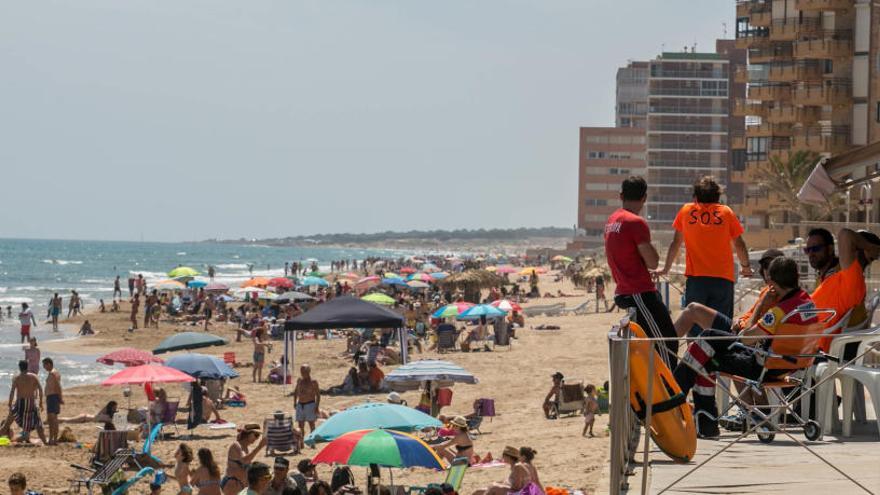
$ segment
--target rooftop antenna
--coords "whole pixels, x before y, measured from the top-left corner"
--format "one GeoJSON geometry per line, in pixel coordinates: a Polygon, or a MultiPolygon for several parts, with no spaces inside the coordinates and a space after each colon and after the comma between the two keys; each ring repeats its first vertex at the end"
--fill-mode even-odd
{"type": "Polygon", "coordinates": [[[692,53],[696,53],[697,49],[697,43],[695,39],[692,45],[692,50],[691,48],[692,53]]]}
{"type": "Polygon", "coordinates": [[[727,39],[727,23],[725,22],[720,23],[722,24],[723,38],[726,39],[727,39]]]}

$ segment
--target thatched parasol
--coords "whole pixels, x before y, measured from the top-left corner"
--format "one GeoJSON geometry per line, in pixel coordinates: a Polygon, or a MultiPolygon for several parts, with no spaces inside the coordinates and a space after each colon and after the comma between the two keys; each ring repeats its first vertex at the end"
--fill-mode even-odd
{"type": "Polygon", "coordinates": [[[478,269],[476,270],[467,270],[450,276],[440,282],[445,287],[459,289],[463,291],[464,295],[464,299],[470,302],[478,303],[480,299],[480,290],[499,286],[504,283],[504,279],[496,274],[485,270],[478,269]]]}

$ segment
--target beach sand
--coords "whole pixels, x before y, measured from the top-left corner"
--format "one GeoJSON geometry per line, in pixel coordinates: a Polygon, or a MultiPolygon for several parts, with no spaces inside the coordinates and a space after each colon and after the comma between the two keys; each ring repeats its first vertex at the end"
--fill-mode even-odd
{"type": "MultiPolygon", "coordinates": [[[[544,419],[540,406],[551,385],[550,374],[560,370],[569,382],[581,381],[599,386],[608,378],[606,333],[624,312],[552,317],[543,316],[526,319],[526,329],[519,329],[511,350],[501,347],[490,353],[444,353],[441,358],[457,363],[479,377],[479,385],[455,385],[452,406],[443,409],[443,414],[469,413],[476,398],[495,398],[497,417],[483,421],[482,433],[474,442],[478,455],[489,453],[499,459],[504,446],[530,446],[538,451],[535,463],[545,486],[563,486],[593,492],[608,457],[607,415],[598,415],[595,426],[596,438],[582,438],[583,417],[573,416],[553,421],[544,419]],[[529,329],[542,323],[561,326],[561,330],[547,331],[529,329]]],[[[0,477],[4,483],[12,472],[21,471],[28,477],[29,487],[49,494],[66,493],[75,472],[70,463],[87,464],[90,453],[69,443],[53,447],[22,446],[0,448],[0,477]]],[[[177,326],[161,323],[160,328],[128,332],[128,303],[122,304],[122,312],[86,315],[99,334],[72,341],[42,344],[44,357],[65,353],[100,354],[123,346],[151,349],[171,333],[182,331],[201,331],[201,327],[177,326]]],[[[291,413],[292,401],[281,386],[251,383],[250,368],[241,368],[242,377],[231,382],[240,386],[248,399],[247,407],[222,409],[222,418],[236,423],[259,422],[279,408],[291,413]]],[[[344,339],[298,341],[296,364],[309,363],[322,388],[340,384],[351,362],[342,356],[344,339]]],[[[66,389],[62,417],[85,413],[93,414],[109,400],[117,400],[122,408],[127,403],[121,388],[96,385],[66,389]]],[[[204,426],[196,430],[197,440],[184,440],[194,448],[209,447],[223,470],[225,466],[226,451],[233,439],[234,430],[210,430],[204,426]]],[[[231,345],[204,349],[197,352],[219,355],[234,350],[239,361],[249,361],[253,347],[249,341],[234,343],[234,327],[216,323],[211,332],[231,339],[231,345]]],[[[492,482],[505,480],[508,472],[506,467],[469,469],[460,493],[469,493],[492,482]]],[[[541,291],[555,293],[557,289],[580,295],[576,297],[531,300],[530,305],[564,302],[570,308],[582,303],[586,297],[569,282],[551,283],[550,276],[543,276],[541,291]]],[[[442,474],[422,469],[394,471],[395,484],[422,484],[441,481],[442,474]]],[[[326,410],[339,409],[369,400],[385,401],[384,394],[369,396],[322,397],[321,407],[326,410]]],[[[157,442],[152,452],[165,462],[172,462],[179,440],[157,442]]],[[[97,434],[96,424],[70,425],[79,442],[93,443],[97,434]]],[[[147,400],[141,388],[132,388],[132,407],[146,406],[147,400]]],[[[178,384],[165,387],[171,397],[187,398],[178,384]]],[[[302,455],[291,457],[292,467],[301,458],[314,456],[319,450],[306,448],[302,455]]],[[[401,394],[410,405],[418,404],[418,391],[401,394]]],[[[413,353],[411,359],[438,358],[435,352],[413,353]]],[[[329,481],[331,466],[318,466],[320,477],[329,481]]],[[[281,346],[276,344],[266,362],[279,358],[281,346]]],[[[362,485],[366,468],[354,467],[353,471],[362,485]]],[[[130,493],[146,493],[146,482],[136,486],[130,493]]],[[[175,481],[162,493],[177,493],[175,481]]],[[[256,459],[271,464],[271,459],[261,454],[256,459]]],[[[80,324],[84,318],[79,316],[70,323],[80,324]]],[[[185,413],[178,413],[179,420],[185,419],[185,413]]],[[[180,425],[181,434],[186,434],[185,426],[180,425]]],[[[382,475],[387,482],[387,469],[382,475]]]]}

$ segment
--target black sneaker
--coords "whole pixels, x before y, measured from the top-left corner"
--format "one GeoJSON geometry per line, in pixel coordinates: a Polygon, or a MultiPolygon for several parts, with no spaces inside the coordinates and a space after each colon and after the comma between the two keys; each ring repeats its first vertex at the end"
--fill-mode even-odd
{"type": "Polygon", "coordinates": [[[701,414],[697,414],[697,430],[698,438],[707,439],[716,439],[720,437],[720,432],[718,422],[707,415],[701,414]]]}

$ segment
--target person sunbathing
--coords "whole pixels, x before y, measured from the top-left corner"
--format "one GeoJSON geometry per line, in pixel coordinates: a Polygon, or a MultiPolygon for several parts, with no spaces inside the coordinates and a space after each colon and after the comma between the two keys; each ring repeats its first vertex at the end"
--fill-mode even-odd
{"type": "Polygon", "coordinates": [[[59,423],[87,423],[91,422],[102,423],[112,423],[113,417],[118,409],[117,401],[109,401],[105,406],[94,415],[82,414],[72,417],[64,417],[58,418],[59,423]]]}
{"type": "Polygon", "coordinates": [[[474,460],[475,454],[473,442],[468,433],[469,428],[466,419],[462,416],[455,416],[449,424],[452,431],[452,435],[448,440],[432,446],[439,456],[450,462],[457,457],[464,457],[470,460],[469,462],[474,460]]]}
{"type": "Polygon", "coordinates": [[[226,393],[223,399],[224,404],[229,405],[246,405],[246,397],[240,390],[237,386],[230,386],[226,391],[226,393]]]}

